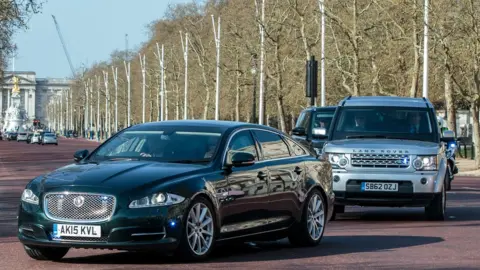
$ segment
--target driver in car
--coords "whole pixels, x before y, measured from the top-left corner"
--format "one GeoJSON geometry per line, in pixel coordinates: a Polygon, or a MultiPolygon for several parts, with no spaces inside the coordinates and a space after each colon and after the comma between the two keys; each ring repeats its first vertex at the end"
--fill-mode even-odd
{"type": "Polygon", "coordinates": [[[365,115],[360,114],[356,114],[354,117],[354,125],[351,129],[353,130],[351,131],[364,131],[365,129],[366,118],[365,115]]]}
{"type": "Polygon", "coordinates": [[[145,150],[140,153],[141,158],[142,157],[162,157],[163,155],[163,145],[161,140],[156,140],[152,137],[148,137],[145,142],[142,148],[145,150]]]}

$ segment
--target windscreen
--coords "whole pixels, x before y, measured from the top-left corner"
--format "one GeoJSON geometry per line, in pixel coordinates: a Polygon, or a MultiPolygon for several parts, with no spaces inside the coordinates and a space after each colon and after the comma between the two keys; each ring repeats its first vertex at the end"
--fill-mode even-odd
{"type": "Polygon", "coordinates": [[[430,141],[435,142],[437,137],[436,129],[436,121],[433,120],[428,110],[423,108],[385,107],[342,107],[339,113],[333,133],[332,139],[337,140],[355,138],[376,138],[399,139],[411,140],[430,141]]]}
{"type": "Polygon", "coordinates": [[[315,128],[324,128],[327,130],[329,129],[335,112],[333,109],[332,111],[316,112],[313,114],[312,129],[315,128]]]}
{"type": "Polygon", "coordinates": [[[122,159],[145,159],[153,161],[183,163],[208,163],[213,159],[220,141],[222,133],[212,132],[201,132],[181,130],[153,130],[149,131],[143,130],[139,130],[125,131],[117,135],[99,148],[90,159],[94,161],[122,159]]]}

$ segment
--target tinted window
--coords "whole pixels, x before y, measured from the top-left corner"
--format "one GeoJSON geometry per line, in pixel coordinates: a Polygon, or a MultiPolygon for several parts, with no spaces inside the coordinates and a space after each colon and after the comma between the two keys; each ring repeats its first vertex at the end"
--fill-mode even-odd
{"type": "Polygon", "coordinates": [[[298,145],[298,144],[291,140],[287,138],[286,141],[287,139],[288,144],[289,144],[291,149],[293,150],[293,154],[297,156],[305,155],[307,154],[305,150],[298,145]]]}
{"type": "Polygon", "coordinates": [[[290,153],[288,147],[279,135],[271,132],[255,130],[254,133],[259,142],[261,146],[263,151],[264,159],[274,159],[288,157],[290,156],[290,153]]]}
{"type": "Polygon", "coordinates": [[[239,152],[247,152],[252,154],[255,156],[256,160],[258,160],[258,156],[256,148],[255,143],[251,135],[250,131],[246,130],[239,132],[235,134],[230,142],[227,152],[227,160],[230,160],[233,154],[239,152]]]}
{"type": "Polygon", "coordinates": [[[333,137],[334,140],[349,138],[375,136],[383,136],[394,139],[418,140],[427,141],[434,141],[436,137],[435,127],[437,130],[436,121],[432,120],[427,109],[419,108],[385,107],[365,107],[359,108],[343,107],[340,111],[338,119],[336,122],[333,137]]]}
{"type": "Polygon", "coordinates": [[[308,130],[310,115],[311,114],[307,111],[303,111],[300,115],[296,123],[296,126],[294,127],[302,127],[306,129],[304,130],[308,130]]]}
{"type": "Polygon", "coordinates": [[[104,160],[120,158],[149,159],[153,161],[187,163],[208,162],[214,157],[222,133],[210,132],[199,132],[184,130],[180,128],[167,128],[164,130],[129,130],[122,132],[100,147],[92,158],[95,160],[104,160]]]}

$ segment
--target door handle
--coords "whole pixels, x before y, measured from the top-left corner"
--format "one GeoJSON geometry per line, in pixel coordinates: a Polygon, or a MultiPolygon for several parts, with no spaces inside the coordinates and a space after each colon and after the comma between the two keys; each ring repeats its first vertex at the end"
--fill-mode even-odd
{"type": "Polygon", "coordinates": [[[267,177],[267,173],[266,173],[262,171],[258,172],[258,173],[257,177],[263,180],[264,179],[267,177]]]}
{"type": "Polygon", "coordinates": [[[295,167],[294,172],[298,174],[301,174],[302,170],[303,171],[300,167],[296,166],[298,167],[295,167]]]}

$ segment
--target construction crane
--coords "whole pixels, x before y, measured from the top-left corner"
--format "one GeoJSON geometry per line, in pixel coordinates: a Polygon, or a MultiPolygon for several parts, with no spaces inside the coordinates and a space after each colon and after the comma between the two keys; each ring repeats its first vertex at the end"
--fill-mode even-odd
{"type": "Polygon", "coordinates": [[[75,73],[70,56],[68,52],[60,30],[59,25],[54,15],[51,15],[54,21],[56,28],[58,34],[64,50],[66,56],[69,63],[70,68],[72,73],[73,78],[75,78],[75,73]]]}

